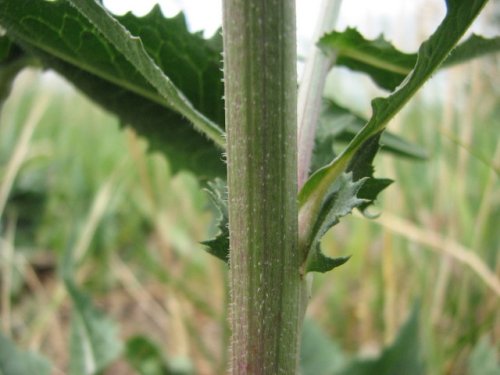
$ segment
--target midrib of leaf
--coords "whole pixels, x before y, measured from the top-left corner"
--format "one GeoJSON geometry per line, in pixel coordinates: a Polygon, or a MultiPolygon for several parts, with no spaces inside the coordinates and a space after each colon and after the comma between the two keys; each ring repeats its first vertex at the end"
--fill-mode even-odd
{"type": "Polygon", "coordinates": [[[411,98],[441,64],[446,58],[484,6],[488,0],[447,0],[447,14],[438,28],[427,41],[422,44],[419,51],[416,65],[400,87],[387,98],[377,98],[372,101],[372,118],[352,140],[339,156],[326,166],[322,168],[312,175],[300,191],[299,196],[300,209],[299,214],[300,236],[307,236],[311,230],[313,218],[317,216],[322,201],[331,185],[345,169],[352,157],[365,141],[385,128],[387,124],[411,98]]]}
{"type": "Polygon", "coordinates": [[[146,51],[140,38],[132,36],[128,30],[115,19],[98,3],[93,0],[70,0],[68,1],[97,28],[114,46],[142,75],[152,86],[156,88],[161,96],[166,99],[169,107],[177,111],[188,119],[194,126],[198,130],[212,140],[221,147],[224,147],[225,141],[224,132],[214,123],[194,108],[193,106],[185,96],[171,81],[156,64],[146,51]]]}
{"type": "Polygon", "coordinates": [[[411,69],[408,69],[400,65],[392,63],[389,61],[378,58],[372,54],[368,53],[364,53],[356,49],[346,48],[339,48],[339,53],[344,57],[348,57],[362,62],[370,65],[374,67],[379,68],[402,75],[406,75],[411,72],[411,69]]]}
{"type": "Polygon", "coordinates": [[[24,37],[25,41],[36,48],[79,68],[103,79],[151,100],[167,108],[171,109],[171,108],[160,95],[155,95],[153,91],[149,91],[138,85],[134,85],[132,82],[122,79],[118,79],[118,77],[103,70],[97,69],[91,64],[86,64],[85,61],[80,60],[67,55],[56,49],[39,42],[39,41],[34,38],[24,37]]]}

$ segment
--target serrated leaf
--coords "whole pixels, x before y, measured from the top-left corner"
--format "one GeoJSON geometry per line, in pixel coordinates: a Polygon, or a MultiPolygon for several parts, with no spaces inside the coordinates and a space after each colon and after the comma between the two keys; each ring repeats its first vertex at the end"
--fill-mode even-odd
{"type": "Polygon", "coordinates": [[[108,13],[102,5],[92,0],[69,0],[99,31],[132,65],[150,85],[154,87],[161,96],[165,99],[168,106],[190,120],[196,129],[222,147],[224,144],[224,134],[218,126],[201,113],[197,111],[181,90],[179,90],[171,80],[156,63],[146,50],[141,39],[133,35],[117,20],[108,13]]]}
{"type": "Polygon", "coordinates": [[[21,350],[17,348],[15,344],[0,332],[0,374],[11,375],[30,375],[34,374],[41,375],[49,375],[51,372],[51,366],[48,360],[36,353],[21,350]]]}
{"type": "MultiPolygon", "coordinates": [[[[335,157],[334,150],[334,144],[341,142],[348,142],[352,140],[356,134],[360,131],[367,120],[330,99],[324,99],[317,131],[315,139],[315,147],[313,151],[313,156],[311,164],[311,171],[313,172],[329,163],[335,157]]],[[[396,134],[385,131],[382,135],[380,142],[383,146],[382,150],[403,157],[421,160],[427,158],[427,153],[423,148],[407,141],[396,134]]]]}
{"type": "Polygon", "coordinates": [[[471,59],[483,56],[487,54],[494,53],[500,51],[500,37],[489,38],[485,38],[476,34],[472,34],[469,38],[457,46],[450,54],[443,64],[444,67],[452,66],[458,64],[471,60],[471,59]]]}
{"type": "MultiPolygon", "coordinates": [[[[367,74],[379,87],[392,91],[398,87],[407,75],[411,72],[417,61],[417,53],[405,53],[397,49],[381,35],[375,40],[365,39],[355,28],[349,28],[342,32],[331,32],[322,37],[317,45],[327,54],[335,54],[336,60],[336,65],[346,67],[352,70],[367,74]]],[[[441,66],[443,68],[467,61],[500,50],[500,37],[488,39],[477,35],[473,35],[456,47],[441,66]]]]}
{"type": "Polygon", "coordinates": [[[341,153],[331,163],[315,172],[306,182],[299,193],[300,210],[299,215],[299,223],[306,227],[301,230],[307,236],[309,231],[312,227],[310,223],[317,216],[323,201],[331,186],[341,174],[345,171],[353,157],[368,139],[384,130],[388,123],[431,76],[446,58],[484,6],[488,0],[447,0],[447,14],[438,28],[427,41],[421,45],[415,67],[405,81],[396,91],[386,98],[377,98],[372,101],[372,117],[368,122],[341,153]]]}
{"type": "Polygon", "coordinates": [[[498,355],[498,350],[490,343],[490,339],[486,336],[483,336],[475,345],[469,357],[467,366],[469,375],[500,375],[500,359],[498,355]]]}
{"type": "Polygon", "coordinates": [[[361,212],[365,213],[367,208],[375,201],[379,193],[390,185],[393,181],[389,179],[384,179],[374,178],[374,168],[373,163],[376,155],[380,148],[379,141],[382,138],[380,133],[365,141],[365,142],[356,153],[350,162],[347,168],[347,171],[352,172],[354,181],[364,179],[364,182],[357,194],[358,198],[362,199],[365,201],[357,207],[361,212]]]}
{"type": "Polygon", "coordinates": [[[319,40],[318,45],[323,52],[330,54],[334,53],[335,57],[336,65],[347,67],[352,70],[362,72],[367,74],[381,87],[391,91],[399,85],[412,69],[416,61],[416,54],[412,54],[404,53],[398,50],[382,36],[374,40],[366,40],[355,28],[349,28],[342,32],[332,32],[325,35],[319,40]]]}
{"type": "Polygon", "coordinates": [[[306,246],[307,250],[306,259],[304,265],[305,272],[326,272],[345,263],[350,257],[331,258],[324,255],[321,251],[320,244],[320,240],[329,229],[337,224],[340,218],[348,214],[355,208],[365,203],[365,201],[357,197],[358,192],[365,181],[362,179],[354,182],[352,173],[346,173],[341,175],[331,188],[320,208],[318,215],[311,233],[310,240],[306,246]]]}
{"type": "Polygon", "coordinates": [[[218,224],[217,225],[219,232],[214,239],[202,242],[203,245],[207,246],[207,252],[213,255],[227,263],[229,260],[229,236],[228,219],[227,196],[227,187],[224,181],[217,179],[212,182],[209,182],[207,191],[212,202],[219,213],[219,216],[217,220],[218,224]]]}
{"type": "Polygon", "coordinates": [[[410,375],[426,375],[425,366],[421,356],[418,314],[419,308],[416,306],[405,323],[401,328],[396,339],[393,344],[383,350],[378,358],[370,359],[360,359],[354,360],[338,375],[397,375],[401,374],[410,375]]]}
{"type": "MultiPolygon", "coordinates": [[[[221,150],[211,141],[195,130],[184,117],[169,108],[162,96],[156,90],[115,47],[104,38],[89,21],[65,1],[0,0],[0,24],[6,29],[9,36],[31,54],[40,58],[46,67],[53,68],[87,94],[90,98],[117,115],[127,125],[133,126],[139,134],[147,137],[153,149],[159,149],[168,156],[175,171],[179,169],[191,170],[203,178],[211,178],[225,175],[225,166],[221,156],[221,150]]],[[[189,33],[182,15],[172,18],[164,18],[158,6],[144,17],[135,17],[131,13],[117,19],[140,37],[148,53],[153,57],[156,64],[169,75],[175,85],[184,91],[194,105],[213,121],[223,124],[224,112],[222,99],[223,91],[220,55],[220,34],[207,41],[199,35],[189,33]]]]}
{"type": "Polygon", "coordinates": [[[304,321],[301,343],[300,366],[302,375],[333,375],[342,369],[347,364],[347,358],[337,343],[333,342],[311,318],[304,321]]]}

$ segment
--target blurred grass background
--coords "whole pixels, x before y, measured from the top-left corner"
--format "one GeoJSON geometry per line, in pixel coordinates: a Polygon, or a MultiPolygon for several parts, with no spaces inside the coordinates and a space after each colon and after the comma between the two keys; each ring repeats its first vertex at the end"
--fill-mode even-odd
{"type": "MultiPolygon", "coordinates": [[[[226,266],[203,251],[199,242],[210,237],[215,230],[213,210],[195,178],[185,172],[172,176],[167,160],[156,154],[147,154],[147,145],[130,130],[121,131],[116,119],[95,106],[54,76],[27,70],[19,76],[0,116],[0,196],[1,232],[1,328],[25,347],[46,354],[63,374],[67,361],[69,305],[57,274],[62,252],[69,246],[75,246],[80,262],[77,278],[94,297],[98,305],[120,323],[122,337],[144,334],[166,349],[167,356],[180,366],[192,366],[197,374],[224,374],[228,344],[226,266]]],[[[499,58],[490,57],[442,72],[393,122],[388,128],[425,147],[429,154],[428,161],[416,162],[381,154],[377,159],[377,175],[396,180],[377,203],[382,216],[371,221],[354,214],[327,235],[323,246],[330,255],[353,255],[348,264],[326,275],[316,275],[308,314],[345,350],[352,353],[374,354],[393,340],[416,300],[420,301],[422,343],[430,374],[465,374],[470,353],[483,337],[497,349],[500,341],[500,300],[490,281],[500,278],[500,150],[499,141],[500,95],[499,58]]],[[[127,364],[119,362],[108,373],[128,374],[127,364]]]]}

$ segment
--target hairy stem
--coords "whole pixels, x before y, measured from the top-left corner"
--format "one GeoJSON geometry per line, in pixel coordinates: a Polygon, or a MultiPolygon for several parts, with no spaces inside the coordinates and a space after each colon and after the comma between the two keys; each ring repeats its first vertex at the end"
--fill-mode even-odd
{"type": "Polygon", "coordinates": [[[295,0],[225,0],[223,17],[224,43],[224,73],[226,106],[230,247],[231,325],[232,329],[231,350],[231,374],[295,374],[297,370],[299,339],[302,320],[302,301],[303,281],[299,274],[300,258],[298,254],[297,238],[296,77],[295,0]]]}

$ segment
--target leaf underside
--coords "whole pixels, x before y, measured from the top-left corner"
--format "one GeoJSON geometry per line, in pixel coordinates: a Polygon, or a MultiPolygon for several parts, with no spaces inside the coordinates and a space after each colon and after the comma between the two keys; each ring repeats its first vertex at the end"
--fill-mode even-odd
{"type": "Polygon", "coordinates": [[[5,35],[0,37],[0,109],[10,93],[13,82],[18,73],[22,70],[29,64],[29,60],[24,52],[5,35]]]}
{"type": "MultiPolygon", "coordinates": [[[[66,1],[0,0],[0,25],[5,28],[9,37],[29,54],[38,58],[46,68],[54,69],[101,106],[117,115],[123,124],[132,126],[138,134],[146,137],[152,149],[164,152],[171,161],[174,172],[181,169],[190,170],[202,179],[206,179],[225,175],[225,167],[219,147],[193,128],[189,121],[170,108],[154,87],[149,84],[129,61],[109,42],[101,35],[91,23],[66,1]]],[[[210,40],[203,39],[201,35],[188,32],[183,14],[170,18],[165,18],[157,5],[149,14],[143,17],[136,17],[131,14],[116,18],[129,30],[140,37],[145,49],[159,67],[170,77],[172,81],[187,97],[194,106],[213,122],[223,124],[224,110],[222,98],[223,92],[221,65],[221,38],[218,33],[210,40]]]]}
{"type": "MultiPolygon", "coordinates": [[[[223,132],[218,126],[197,110],[185,95],[172,81],[150,55],[151,52],[159,55],[159,51],[147,51],[140,37],[135,36],[121,23],[108,12],[100,3],[93,0],[66,0],[80,12],[82,16],[92,23],[103,37],[114,47],[118,54],[128,61],[139,75],[150,85],[151,85],[162,98],[164,103],[190,121],[193,127],[223,148],[225,142],[223,132]]],[[[161,51],[163,40],[153,39],[161,51]]],[[[188,65],[192,61],[183,61],[188,65]]]]}
{"type": "MultiPolygon", "coordinates": [[[[406,53],[397,49],[388,41],[382,35],[373,40],[366,39],[354,28],[348,28],[342,32],[334,31],[323,36],[318,43],[319,47],[327,54],[335,54],[335,65],[347,67],[352,70],[367,74],[379,87],[391,91],[395,90],[412,70],[417,62],[417,53],[406,53]]],[[[473,34],[467,40],[456,46],[443,63],[441,68],[449,67],[488,54],[500,51],[500,37],[488,38],[473,34]]]]}

